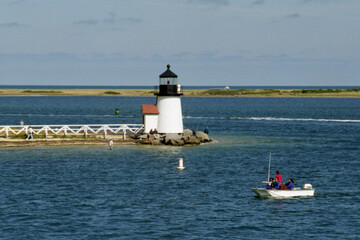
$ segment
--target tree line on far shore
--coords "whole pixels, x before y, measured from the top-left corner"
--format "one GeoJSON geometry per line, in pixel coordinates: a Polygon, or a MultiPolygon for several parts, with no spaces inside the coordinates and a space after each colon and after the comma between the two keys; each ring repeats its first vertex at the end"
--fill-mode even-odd
{"type": "Polygon", "coordinates": [[[323,94],[333,94],[335,95],[343,93],[358,93],[360,92],[360,88],[355,88],[351,89],[298,89],[294,90],[282,89],[283,90],[275,89],[212,89],[201,92],[200,95],[221,96],[228,96],[251,95],[300,95],[323,94]]]}

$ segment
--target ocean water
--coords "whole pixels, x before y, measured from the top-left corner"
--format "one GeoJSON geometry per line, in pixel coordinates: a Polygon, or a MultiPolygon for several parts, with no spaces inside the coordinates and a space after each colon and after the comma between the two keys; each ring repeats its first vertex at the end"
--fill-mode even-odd
{"type": "MultiPolygon", "coordinates": [[[[129,146],[115,145],[114,150],[110,152],[106,146],[85,146],[0,148],[0,239],[360,239],[360,172],[360,98],[195,98],[187,97],[182,99],[184,123],[187,128],[202,130],[208,126],[213,143],[193,147],[129,146]],[[269,151],[272,157],[271,176],[279,169],[284,178],[293,177],[297,186],[310,182],[316,190],[314,197],[285,199],[281,200],[256,198],[250,189],[267,178],[269,151]],[[179,157],[184,159],[185,169],[180,172],[177,168],[179,157]]],[[[26,124],[141,123],[140,105],[155,103],[155,97],[0,97],[0,125],[14,125],[23,120],[26,124]],[[120,108],[120,115],[113,115],[116,108],[120,108]]]]}

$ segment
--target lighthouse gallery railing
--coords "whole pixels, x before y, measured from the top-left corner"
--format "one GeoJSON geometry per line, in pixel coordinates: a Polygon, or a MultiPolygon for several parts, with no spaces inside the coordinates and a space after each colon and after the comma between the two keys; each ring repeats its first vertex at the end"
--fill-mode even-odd
{"type": "MultiPolygon", "coordinates": [[[[145,128],[143,124],[86,124],[78,125],[31,125],[34,135],[41,135],[47,137],[51,135],[77,136],[84,136],[86,137],[90,135],[103,135],[105,139],[108,134],[111,135],[122,134],[126,140],[126,132],[136,134],[140,132],[145,128]]],[[[17,125],[13,125],[5,126],[0,125],[0,135],[4,133],[6,138],[12,135],[28,134],[30,126],[17,125]]]]}

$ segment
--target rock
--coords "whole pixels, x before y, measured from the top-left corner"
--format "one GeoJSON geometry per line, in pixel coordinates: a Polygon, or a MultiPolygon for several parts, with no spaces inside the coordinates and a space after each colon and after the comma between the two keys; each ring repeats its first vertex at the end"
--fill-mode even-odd
{"type": "Polygon", "coordinates": [[[177,146],[181,146],[185,145],[185,141],[183,140],[181,140],[177,142],[177,146]]]}
{"type": "Polygon", "coordinates": [[[182,135],[180,133],[180,135],[176,133],[167,133],[165,136],[165,143],[166,143],[170,140],[180,141],[182,139],[182,135]]]}
{"type": "Polygon", "coordinates": [[[143,134],[141,135],[140,135],[136,138],[143,139],[147,139],[148,138],[148,134],[143,134]]]}
{"type": "Polygon", "coordinates": [[[185,136],[181,139],[186,142],[187,141],[189,140],[191,136],[185,136]]]}
{"type": "Polygon", "coordinates": [[[141,139],[137,141],[140,143],[143,144],[151,144],[151,143],[150,139],[141,139]]]}
{"type": "Polygon", "coordinates": [[[197,138],[199,138],[201,142],[210,142],[211,140],[208,135],[202,132],[197,132],[197,138]]]}
{"type": "Polygon", "coordinates": [[[151,145],[161,145],[162,144],[160,140],[154,139],[156,140],[152,140],[151,143],[151,145]]]}
{"type": "Polygon", "coordinates": [[[166,141],[165,139],[165,144],[168,145],[174,145],[175,143],[176,142],[172,139],[167,139],[166,141]]]}
{"type": "Polygon", "coordinates": [[[182,140],[182,135],[174,134],[167,134],[166,138],[165,138],[164,142],[166,145],[179,146],[183,146],[185,143],[183,139],[182,140]]]}
{"type": "Polygon", "coordinates": [[[189,138],[185,140],[185,144],[199,145],[200,143],[200,139],[197,138],[193,136],[189,137],[189,138]]]}
{"type": "Polygon", "coordinates": [[[193,145],[198,145],[203,142],[210,142],[211,140],[208,135],[202,132],[197,132],[196,136],[192,136],[192,131],[189,129],[185,129],[183,134],[174,133],[160,134],[156,137],[158,138],[150,139],[149,140],[145,134],[139,136],[140,140],[139,139],[139,143],[143,144],[160,145],[162,144],[174,146],[193,145]]]}
{"type": "Polygon", "coordinates": [[[192,135],[192,131],[189,129],[184,129],[183,134],[185,136],[191,136],[192,135]]]}
{"type": "Polygon", "coordinates": [[[184,141],[180,139],[181,140],[176,141],[176,140],[171,139],[165,144],[175,146],[182,146],[186,143],[184,141]]]}

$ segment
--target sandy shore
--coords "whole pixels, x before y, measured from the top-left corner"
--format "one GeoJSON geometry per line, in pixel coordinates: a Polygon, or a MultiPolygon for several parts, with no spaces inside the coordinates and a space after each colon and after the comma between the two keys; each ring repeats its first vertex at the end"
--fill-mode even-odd
{"type": "MultiPolygon", "coordinates": [[[[79,146],[82,145],[101,145],[108,148],[108,140],[101,138],[88,138],[90,139],[82,138],[67,138],[45,139],[36,139],[32,140],[20,139],[12,139],[0,138],[0,148],[18,147],[22,147],[45,146],[66,146],[75,145],[79,146]]],[[[135,140],[131,139],[130,138],[126,140],[120,139],[114,139],[113,137],[114,146],[119,145],[133,145],[137,144],[135,140]]]]}
{"type": "MultiPolygon", "coordinates": [[[[185,89],[182,91],[185,97],[360,97],[360,89],[345,89],[339,90],[333,89],[316,90],[314,89],[310,90],[288,89],[233,89],[229,90],[217,89],[185,89]]],[[[145,97],[154,96],[154,90],[148,89],[0,89],[0,96],[121,96],[143,96],[145,97]]]]}

